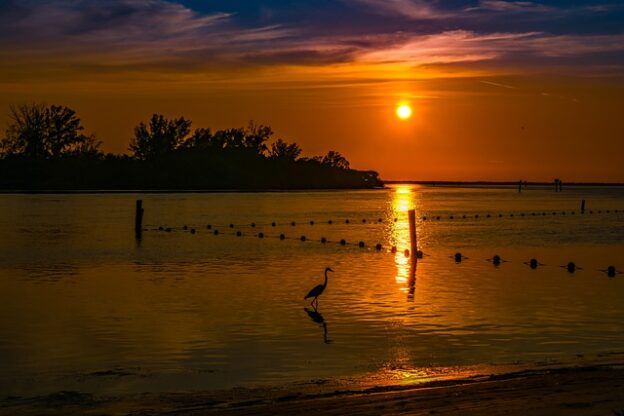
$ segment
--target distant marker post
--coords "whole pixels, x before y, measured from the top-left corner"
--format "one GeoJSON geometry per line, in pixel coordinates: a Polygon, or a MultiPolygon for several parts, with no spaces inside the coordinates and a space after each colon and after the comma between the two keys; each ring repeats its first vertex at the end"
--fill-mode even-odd
{"type": "Polygon", "coordinates": [[[415,210],[413,209],[408,211],[409,226],[410,234],[410,240],[411,248],[410,252],[415,254],[417,251],[417,244],[416,221],[416,217],[415,210]]]}

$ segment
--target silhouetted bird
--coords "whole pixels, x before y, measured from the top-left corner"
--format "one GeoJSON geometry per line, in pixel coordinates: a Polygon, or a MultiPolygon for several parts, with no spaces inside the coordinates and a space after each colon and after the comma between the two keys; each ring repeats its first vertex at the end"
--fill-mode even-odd
{"type": "Polygon", "coordinates": [[[311,303],[311,305],[318,304],[318,297],[323,293],[327,286],[328,280],[328,272],[332,272],[334,271],[330,268],[328,266],[325,270],[324,274],[325,276],[325,280],[323,284],[319,284],[309,291],[309,293],[303,299],[314,298],[311,303]]]}

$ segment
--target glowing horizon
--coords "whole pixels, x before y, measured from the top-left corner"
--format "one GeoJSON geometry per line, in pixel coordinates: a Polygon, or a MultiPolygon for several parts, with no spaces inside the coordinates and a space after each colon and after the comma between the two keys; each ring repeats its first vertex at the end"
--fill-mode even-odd
{"type": "Polygon", "coordinates": [[[108,2],[55,0],[42,1],[16,0],[0,5],[0,128],[4,130],[8,105],[36,101],[67,105],[75,109],[86,125],[103,143],[103,151],[125,153],[134,126],[154,113],[191,118],[195,127],[221,128],[246,125],[250,119],[272,126],[278,137],[299,143],[307,156],[326,153],[331,148],[347,156],[353,168],[378,170],[385,180],[551,180],[624,182],[624,173],[619,165],[624,127],[617,121],[624,89],[622,52],[624,48],[624,6],[612,0],[597,6],[587,0],[570,5],[564,2],[462,1],[450,6],[424,1],[339,0],[312,10],[303,4],[271,0],[220,2],[112,0],[108,2]],[[399,102],[408,102],[416,112],[399,124],[395,112],[399,102]]]}

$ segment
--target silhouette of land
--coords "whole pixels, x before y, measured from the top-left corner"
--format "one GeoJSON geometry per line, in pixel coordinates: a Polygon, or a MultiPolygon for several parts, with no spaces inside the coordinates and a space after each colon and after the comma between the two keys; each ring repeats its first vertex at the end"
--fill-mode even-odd
{"type": "Polygon", "coordinates": [[[337,151],[329,151],[325,156],[301,157],[302,149],[296,144],[278,139],[269,144],[273,134],[272,128],[250,122],[246,128],[232,128],[213,132],[205,128],[191,129],[191,121],[184,118],[169,119],[155,113],[147,124],[142,122],[134,128],[134,136],[129,144],[130,155],[103,154],[96,136],[84,134],[81,121],[72,109],[56,105],[30,104],[11,107],[9,115],[10,121],[0,147],[0,190],[44,191],[49,190],[212,190],[229,189],[252,190],[275,189],[318,189],[371,188],[383,185],[377,172],[352,170],[347,159],[337,151]]]}

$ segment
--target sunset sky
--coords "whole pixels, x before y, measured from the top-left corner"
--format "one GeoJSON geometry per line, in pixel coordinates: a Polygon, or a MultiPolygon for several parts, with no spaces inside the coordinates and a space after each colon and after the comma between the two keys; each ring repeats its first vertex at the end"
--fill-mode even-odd
{"type": "Polygon", "coordinates": [[[154,113],[192,118],[195,127],[223,128],[246,125],[250,119],[272,126],[278,137],[301,144],[305,155],[323,154],[332,149],[344,153],[354,168],[379,170],[383,179],[446,180],[509,180],[624,181],[624,2],[620,1],[382,0],[170,0],[0,0],[0,131],[4,132],[9,104],[39,101],[76,108],[88,131],[95,132],[107,152],[126,153],[133,127],[154,113]],[[403,121],[395,115],[400,102],[411,105],[413,116],[403,121]]]}

